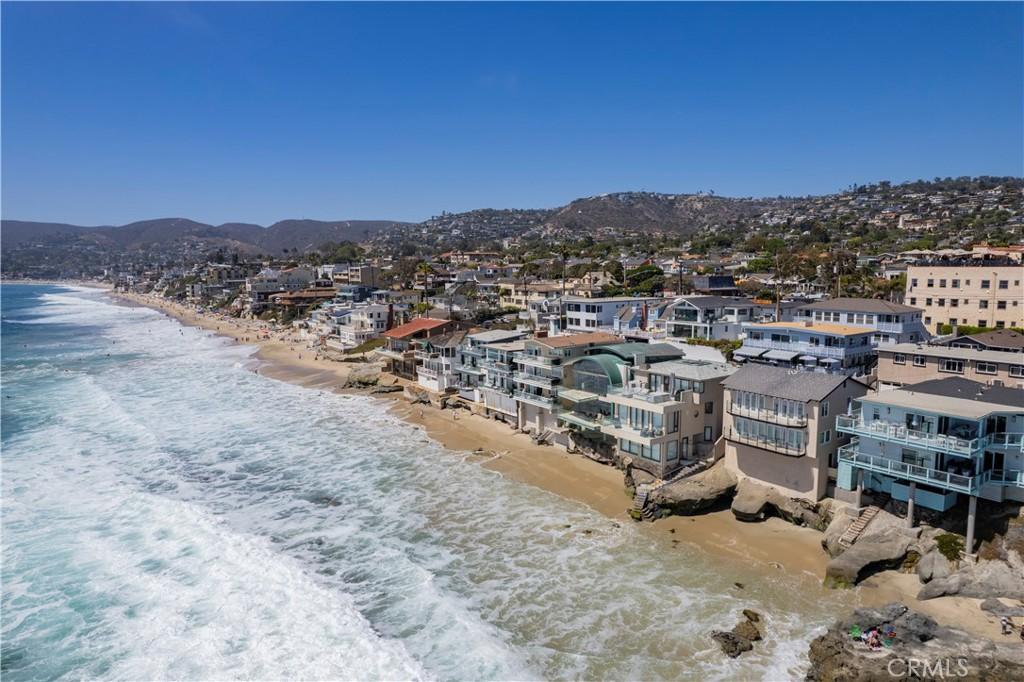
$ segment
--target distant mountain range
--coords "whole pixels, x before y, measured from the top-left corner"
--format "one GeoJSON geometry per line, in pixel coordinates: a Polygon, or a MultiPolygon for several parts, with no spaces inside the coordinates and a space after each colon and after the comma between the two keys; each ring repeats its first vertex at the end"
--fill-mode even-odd
{"type": "Polygon", "coordinates": [[[284,220],[267,227],[245,223],[227,223],[216,226],[181,218],[167,218],[136,222],[121,226],[81,226],[69,224],[8,220],[0,221],[0,236],[4,252],[36,243],[44,246],[72,241],[114,251],[146,251],[189,240],[200,240],[209,246],[250,254],[279,254],[285,249],[303,252],[317,248],[327,242],[366,241],[382,230],[400,225],[395,221],[350,220],[344,221],[284,220]]]}

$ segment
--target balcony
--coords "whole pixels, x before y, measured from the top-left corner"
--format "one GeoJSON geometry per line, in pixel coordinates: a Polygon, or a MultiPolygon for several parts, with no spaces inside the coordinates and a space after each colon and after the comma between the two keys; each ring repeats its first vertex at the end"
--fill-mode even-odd
{"type": "Polygon", "coordinates": [[[483,367],[478,366],[466,365],[462,364],[458,364],[454,366],[454,370],[458,372],[477,375],[481,376],[486,373],[483,367]]]}
{"type": "MultiPolygon", "coordinates": [[[[745,347],[772,350],[780,350],[821,357],[840,359],[847,357],[848,351],[851,356],[859,349],[869,353],[873,350],[871,346],[830,346],[793,341],[788,342],[776,341],[765,339],[753,339],[749,337],[742,342],[745,347]]],[[[869,328],[864,331],[869,332],[869,328]]]]}
{"type": "Polygon", "coordinates": [[[1013,449],[1018,449],[1024,453],[1024,434],[1018,433],[995,433],[984,438],[988,441],[986,447],[1013,449]]]}
{"type": "Polygon", "coordinates": [[[558,385],[561,379],[531,373],[516,371],[513,375],[513,379],[517,382],[549,389],[558,385]]]}
{"type": "Polygon", "coordinates": [[[859,469],[932,486],[954,492],[976,494],[985,475],[977,476],[966,476],[906,463],[893,459],[861,453],[858,449],[859,443],[855,441],[848,445],[841,447],[838,452],[839,463],[846,462],[859,469]]]}
{"type": "Polygon", "coordinates": [[[460,351],[462,354],[470,356],[479,358],[483,358],[485,353],[485,349],[479,346],[467,346],[461,348],[460,351]]]}
{"type": "Polygon", "coordinates": [[[806,444],[795,445],[785,442],[760,438],[756,436],[746,435],[742,435],[733,430],[725,437],[729,441],[748,445],[780,454],[793,457],[799,457],[806,455],[806,444]]]}
{"type": "Polygon", "coordinates": [[[733,403],[728,403],[726,409],[729,414],[781,425],[803,427],[807,426],[807,419],[806,415],[785,415],[772,410],[753,408],[749,408],[733,403]]]}
{"type": "Polygon", "coordinates": [[[990,483],[1000,485],[1007,485],[1024,488],[1024,471],[1018,470],[990,470],[982,473],[980,478],[982,484],[990,483]]]}
{"type": "Polygon", "coordinates": [[[486,359],[481,364],[481,366],[488,370],[500,373],[509,374],[512,370],[512,366],[510,363],[491,359],[486,359]]]}
{"type": "Polygon", "coordinates": [[[521,354],[514,357],[514,362],[520,365],[546,368],[556,366],[561,364],[561,358],[554,358],[545,356],[521,354]]]}
{"type": "Polygon", "coordinates": [[[668,435],[664,428],[647,427],[637,428],[617,418],[604,417],[599,420],[601,432],[613,437],[647,445],[653,445],[655,440],[668,435]]]}
{"type": "Polygon", "coordinates": [[[967,439],[941,434],[933,434],[908,428],[904,425],[876,420],[864,420],[859,412],[852,415],[839,415],[836,421],[837,431],[848,434],[884,440],[896,443],[963,456],[971,456],[985,447],[988,441],[987,437],[967,439]]]}
{"type": "Polygon", "coordinates": [[[553,409],[555,401],[553,396],[547,396],[529,393],[521,390],[515,390],[513,394],[514,398],[518,401],[524,402],[546,409],[553,409]]]}

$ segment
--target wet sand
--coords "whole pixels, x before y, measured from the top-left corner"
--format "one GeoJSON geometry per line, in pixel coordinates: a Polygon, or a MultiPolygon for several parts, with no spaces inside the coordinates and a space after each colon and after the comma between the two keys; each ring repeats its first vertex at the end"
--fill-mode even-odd
{"type": "MultiPolygon", "coordinates": [[[[632,503],[624,490],[622,471],[551,446],[537,445],[527,435],[514,432],[510,427],[462,410],[441,410],[425,404],[410,404],[400,392],[375,396],[396,416],[423,429],[429,436],[451,450],[469,453],[486,467],[509,478],[582,503],[613,519],[633,523],[626,511],[632,503]]],[[[765,572],[781,570],[794,575],[823,579],[828,558],[821,546],[822,533],[808,528],[801,528],[774,517],[758,523],[739,522],[727,509],[690,517],[674,516],[639,525],[657,541],[693,546],[712,555],[747,564],[765,572]]],[[[113,293],[120,300],[157,309],[187,325],[199,327],[257,347],[258,371],[265,376],[310,388],[348,392],[344,387],[353,364],[317,357],[307,341],[290,331],[272,331],[265,323],[200,313],[188,307],[155,296],[113,293]]],[[[920,603],[915,597],[921,586],[915,574],[887,571],[871,577],[850,591],[850,608],[900,601],[931,616],[940,622],[1000,641],[998,618],[978,609],[980,600],[948,596],[920,603]]]]}

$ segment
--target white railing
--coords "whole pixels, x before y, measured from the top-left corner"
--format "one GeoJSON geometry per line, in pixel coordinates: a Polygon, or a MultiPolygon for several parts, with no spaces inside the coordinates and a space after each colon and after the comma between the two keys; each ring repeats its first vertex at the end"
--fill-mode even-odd
{"type": "Polygon", "coordinates": [[[1024,487],[1024,471],[1018,470],[991,470],[984,472],[981,476],[981,483],[992,483],[1002,485],[1012,485],[1018,487],[1024,487]]]}
{"type": "Polygon", "coordinates": [[[514,362],[518,364],[545,367],[549,367],[560,364],[560,358],[554,358],[545,356],[521,354],[514,357],[514,362]]]}
{"type": "Polygon", "coordinates": [[[603,417],[599,420],[602,427],[606,427],[610,430],[618,431],[627,434],[634,434],[637,436],[645,438],[657,438],[666,435],[666,431],[663,427],[659,428],[653,427],[636,427],[617,418],[607,417],[603,417]]]}
{"type": "Polygon", "coordinates": [[[876,420],[864,420],[859,412],[852,415],[841,415],[836,418],[837,431],[858,435],[885,439],[891,441],[931,449],[942,450],[958,454],[971,455],[986,446],[987,438],[964,439],[942,434],[934,434],[912,429],[900,424],[876,420]]]}
{"type": "Polygon", "coordinates": [[[858,449],[858,441],[838,449],[839,462],[848,462],[855,467],[904,479],[936,486],[944,489],[971,494],[976,490],[982,481],[983,476],[967,476],[902,462],[884,457],[861,453],[858,449]]]}
{"type": "Polygon", "coordinates": [[[558,383],[559,379],[531,373],[517,371],[513,373],[513,379],[516,381],[533,385],[537,385],[550,388],[554,386],[558,383]]]}
{"type": "MultiPolygon", "coordinates": [[[[814,356],[840,359],[846,356],[847,351],[853,351],[860,347],[833,346],[819,345],[803,342],[784,342],[765,339],[753,339],[748,336],[744,342],[744,346],[762,349],[790,351],[814,356]]],[[[869,345],[862,348],[867,351],[872,350],[869,345]]],[[[865,332],[871,331],[866,329],[865,332]]]]}

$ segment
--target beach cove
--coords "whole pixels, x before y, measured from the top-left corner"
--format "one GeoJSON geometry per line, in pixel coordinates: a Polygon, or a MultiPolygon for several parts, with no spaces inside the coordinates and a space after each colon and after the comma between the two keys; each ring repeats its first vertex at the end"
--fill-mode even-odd
{"type": "MultiPolygon", "coordinates": [[[[534,443],[528,436],[463,410],[440,410],[422,403],[410,405],[401,392],[371,396],[375,400],[391,402],[390,413],[420,428],[447,449],[468,453],[463,456],[507,477],[583,504],[620,523],[633,523],[626,512],[631,500],[624,489],[621,471],[557,448],[534,443]]],[[[758,523],[740,522],[728,508],[693,516],[673,516],[637,525],[641,532],[674,551],[700,551],[725,561],[738,562],[767,577],[781,573],[804,580],[824,599],[836,598],[837,593],[820,586],[829,557],[821,547],[822,533],[772,517],[758,523]]],[[[149,295],[117,293],[118,299],[160,310],[180,322],[255,346],[261,375],[308,388],[349,393],[367,393],[346,387],[349,375],[360,363],[335,361],[320,357],[297,336],[280,331],[265,339],[258,332],[265,323],[205,314],[181,304],[149,295]]],[[[999,623],[996,617],[979,609],[980,600],[953,596],[922,601],[915,598],[921,586],[915,575],[891,570],[873,575],[856,588],[839,593],[845,608],[901,602],[944,623],[984,637],[999,640],[999,623]]],[[[390,383],[401,384],[405,381],[385,375],[390,383]]]]}

